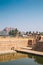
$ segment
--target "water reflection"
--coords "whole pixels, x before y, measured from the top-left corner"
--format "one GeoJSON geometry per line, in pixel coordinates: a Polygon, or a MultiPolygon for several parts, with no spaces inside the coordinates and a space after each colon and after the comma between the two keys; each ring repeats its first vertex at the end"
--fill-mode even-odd
{"type": "Polygon", "coordinates": [[[43,64],[43,57],[42,56],[38,56],[30,54],[28,54],[28,57],[34,59],[34,61],[38,63],[39,64],[43,64]]]}
{"type": "Polygon", "coordinates": [[[0,55],[0,62],[5,62],[13,60],[16,60],[22,58],[27,58],[30,59],[28,58],[34,59],[34,62],[37,62],[39,64],[43,64],[43,57],[37,56],[31,54],[27,54],[17,53],[13,53],[11,54],[6,54],[0,55]]]}
{"type": "Polygon", "coordinates": [[[10,54],[6,54],[0,55],[0,62],[4,62],[12,60],[16,60],[22,58],[27,58],[29,56],[27,54],[17,53],[14,53],[10,54]]]}
{"type": "Polygon", "coordinates": [[[35,61],[39,64],[43,64],[43,57],[35,56],[35,61]]]}

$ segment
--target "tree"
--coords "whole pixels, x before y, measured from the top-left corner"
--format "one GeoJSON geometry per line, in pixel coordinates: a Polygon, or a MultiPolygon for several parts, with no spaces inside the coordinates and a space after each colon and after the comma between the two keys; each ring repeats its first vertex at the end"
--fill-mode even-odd
{"type": "Polygon", "coordinates": [[[43,32],[40,32],[40,35],[43,35],[43,32]]]}
{"type": "Polygon", "coordinates": [[[36,34],[38,34],[38,31],[36,31],[36,34]]]}
{"type": "Polygon", "coordinates": [[[14,35],[15,37],[18,33],[17,27],[14,31],[14,35]]]}
{"type": "Polygon", "coordinates": [[[35,33],[34,30],[32,34],[35,36],[35,33]]]}
{"type": "Polygon", "coordinates": [[[17,27],[15,30],[10,30],[9,35],[11,35],[16,36],[18,33],[17,27]]]}
{"type": "Polygon", "coordinates": [[[29,34],[31,34],[31,31],[29,31],[29,34]]]}
{"type": "Polygon", "coordinates": [[[29,32],[27,30],[26,34],[27,36],[29,32]]]}
{"type": "Polygon", "coordinates": [[[21,35],[21,32],[17,33],[20,35],[21,35]]]}
{"type": "Polygon", "coordinates": [[[14,30],[10,30],[9,35],[14,35],[14,30]]]}

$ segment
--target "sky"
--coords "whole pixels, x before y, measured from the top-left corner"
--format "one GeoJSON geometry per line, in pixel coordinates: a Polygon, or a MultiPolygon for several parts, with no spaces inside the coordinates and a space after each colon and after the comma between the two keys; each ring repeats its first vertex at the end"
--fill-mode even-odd
{"type": "Polygon", "coordinates": [[[43,0],[0,0],[0,29],[4,29],[6,27],[12,27],[17,28],[21,31],[41,31],[42,33],[43,29],[43,0]]]}

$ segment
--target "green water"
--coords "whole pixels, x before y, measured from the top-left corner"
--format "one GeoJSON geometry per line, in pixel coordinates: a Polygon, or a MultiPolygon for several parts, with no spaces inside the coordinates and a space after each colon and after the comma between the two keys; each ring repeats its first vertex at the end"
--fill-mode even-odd
{"type": "Polygon", "coordinates": [[[39,56],[37,56],[29,54],[17,53],[14,53],[10,54],[6,54],[0,55],[0,65],[43,65],[43,57],[39,56]]]}

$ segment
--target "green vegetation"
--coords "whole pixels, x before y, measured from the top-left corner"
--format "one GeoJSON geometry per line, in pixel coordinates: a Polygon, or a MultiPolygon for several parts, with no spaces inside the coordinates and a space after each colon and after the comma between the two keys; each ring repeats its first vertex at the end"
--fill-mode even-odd
{"type": "Polygon", "coordinates": [[[30,33],[27,31],[26,34],[27,35],[30,33]]]}
{"type": "Polygon", "coordinates": [[[17,36],[18,32],[17,27],[14,31],[14,36],[17,36]]]}
{"type": "Polygon", "coordinates": [[[16,36],[17,36],[18,32],[17,28],[14,30],[10,30],[9,35],[16,36]]]}
{"type": "Polygon", "coordinates": [[[43,35],[43,32],[40,32],[40,35],[43,35]]]}
{"type": "Polygon", "coordinates": [[[29,34],[31,34],[31,31],[29,31],[29,34]]]}
{"type": "Polygon", "coordinates": [[[14,35],[14,30],[10,30],[9,35],[14,35]]]}

